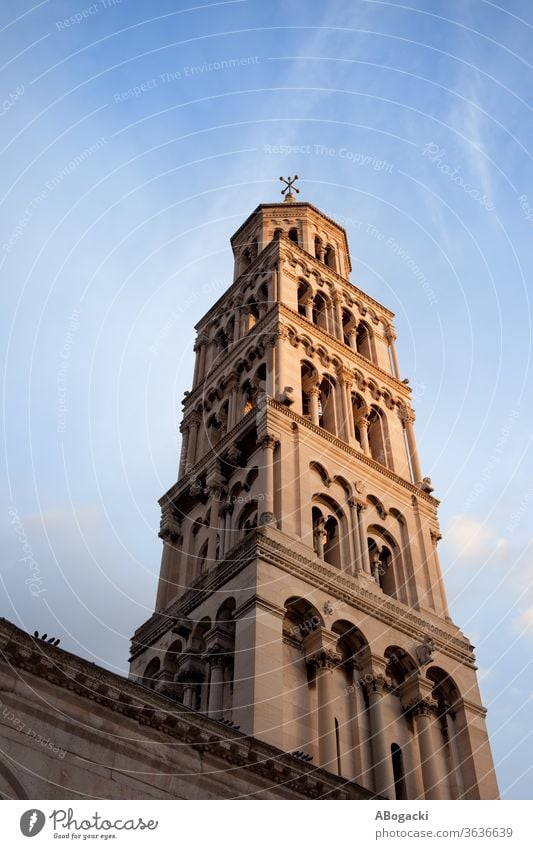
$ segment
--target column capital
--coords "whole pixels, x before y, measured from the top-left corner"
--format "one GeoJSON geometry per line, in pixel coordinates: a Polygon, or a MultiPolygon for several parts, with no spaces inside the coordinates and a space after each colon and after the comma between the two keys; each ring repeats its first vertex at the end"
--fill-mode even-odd
{"type": "Polygon", "coordinates": [[[160,529],[158,535],[161,539],[168,540],[172,543],[182,543],[181,522],[174,516],[174,507],[172,502],[167,502],[162,508],[162,512],[160,524],[160,529]]]}
{"type": "Polygon", "coordinates": [[[232,444],[229,448],[226,455],[229,461],[234,465],[239,465],[242,459],[242,452],[238,449],[236,445],[232,444]]]}
{"type": "Polygon", "coordinates": [[[222,647],[217,645],[213,647],[213,651],[202,656],[202,661],[209,665],[211,669],[218,667],[224,669],[230,664],[230,656],[223,651],[222,647]]]}
{"type": "Polygon", "coordinates": [[[234,510],[234,503],[230,501],[226,501],[221,507],[219,512],[223,516],[228,515],[226,514],[232,515],[234,510]]]}
{"type": "Polygon", "coordinates": [[[279,444],[279,440],[274,434],[270,433],[266,433],[258,440],[257,444],[263,449],[270,449],[274,450],[279,444]]]}
{"type": "Polygon", "coordinates": [[[410,408],[404,405],[400,405],[398,409],[398,415],[403,424],[406,425],[409,421],[412,425],[416,418],[414,411],[410,408]]]}
{"type": "Polygon", "coordinates": [[[224,389],[231,391],[234,389],[238,389],[239,385],[239,376],[237,372],[232,371],[228,376],[225,382],[224,389]]]}
{"type": "Polygon", "coordinates": [[[385,335],[386,339],[390,342],[396,340],[397,336],[397,335],[394,328],[392,324],[388,324],[385,329],[385,335]]]}
{"type": "Polygon", "coordinates": [[[382,673],[373,674],[371,673],[366,673],[361,681],[364,683],[369,694],[374,693],[382,695],[386,692],[390,691],[392,687],[390,683],[382,673]]]}
{"type": "Polygon", "coordinates": [[[339,367],[336,371],[337,376],[339,381],[349,386],[353,385],[354,379],[354,375],[353,370],[343,365],[339,367]]]}
{"type": "Polygon", "coordinates": [[[413,716],[418,716],[431,717],[437,713],[438,706],[436,701],[428,696],[420,699],[409,702],[404,706],[404,712],[413,716]]]}
{"type": "Polygon", "coordinates": [[[204,671],[202,663],[202,659],[198,654],[182,654],[178,662],[178,670],[175,676],[174,680],[180,682],[191,684],[201,683],[204,679],[204,671]]]}
{"type": "Polygon", "coordinates": [[[311,655],[306,659],[309,666],[316,670],[319,669],[328,669],[333,670],[341,661],[341,655],[333,649],[329,648],[323,648],[311,655]]]}
{"type": "Polygon", "coordinates": [[[182,427],[188,426],[189,427],[194,427],[192,426],[198,427],[201,422],[201,416],[197,411],[193,411],[184,418],[182,422],[182,427]]]}
{"type": "Polygon", "coordinates": [[[432,529],[434,528],[430,529],[430,535],[432,542],[436,545],[441,539],[442,541],[442,533],[437,529],[432,529]]]}
{"type": "Polygon", "coordinates": [[[289,329],[286,325],[278,324],[274,332],[274,338],[284,341],[288,338],[289,334],[289,329]]]}

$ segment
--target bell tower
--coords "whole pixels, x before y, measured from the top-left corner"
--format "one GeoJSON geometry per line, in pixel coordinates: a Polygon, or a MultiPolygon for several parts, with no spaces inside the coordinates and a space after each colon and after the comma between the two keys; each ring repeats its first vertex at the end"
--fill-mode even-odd
{"type": "Polygon", "coordinates": [[[202,711],[284,751],[304,753],[315,764],[391,799],[493,799],[498,792],[477,681],[473,647],[449,617],[438,554],[439,527],[430,478],[423,476],[416,446],[410,388],[399,372],[392,312],[349,281],[351,265],[345,230],[310,203],[295,201],[294,179],[287,182],[284,202],[259,205],[232,237],[234,282],[197,324],[193,383],[183,400],[182,445],[177,481],[161,499],[162,562],[154,614],[133,636],[130,676],[195,710],[202,711]]]}

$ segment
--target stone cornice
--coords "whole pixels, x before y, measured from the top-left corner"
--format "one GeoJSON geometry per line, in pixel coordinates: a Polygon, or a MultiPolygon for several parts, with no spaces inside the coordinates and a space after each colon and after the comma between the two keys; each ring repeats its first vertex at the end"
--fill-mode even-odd
{"type": "MultiPolygon", "coordinates": [[[[273,785],[282,785],[304,798],[361,799],[379,798],[354,782],[346,780],[299,760],[264,742],[241,733],[127,679],[77,656],[36,640],[4,619],[0,619],[0,658],[12,669],[25,671],[56,686],[75,693],[80,697],[98,703],[109,710],[162,733],[201,752],[207,752],[249,772],[267,779],[273,785]]],[[[33,691],[33,699],[40,697],[33,691]]]]}
{"type": "MultiPolygon", "coordinates": [[[[271,242],[262,250],[248,268],[233,281],[224,292],[197,323],[194,328],[199,332],[209,322],[226,298],[230,297],[237,293],[244,281],[256,274],[261,272],[263,263],[270,260],[272,255],[279,255],[280,239],[271,242]]],[[[293,244],[289,239],[282,237],[289,244],[293,244]]]]}
{"type": "Polygon", "coordinates": [[[343,234],[347,253],[349,253],[347,234],[345,228],[329,216],[312,204],[308,202],[297,201],[290,204],[290,208],[286,202],[259,204],[240,226],[230,238],[230,242],[232,245],[238,236],[248,225],[259,212],[262,209],[268,209],[272,210],[277,209],[282,213],[284,218],[291,210],[298,209],[308,209],[331,224],[343,234]]]}
{"type": "Polygon", "coordinates": [[[359,354],[319,327],[284,304],[279,304],[281,315],[295,322],[304,330],[309,332],[321,339],[330,347],[335,349],[342,357],[350,360],[359,367],[365,369],[377,379],[382,379],[408,400],[410,400],[412,390],[400,380],[367,358],[359,354]]]}
{"type": "Polygon", "coordinates": [[[231,352],[227,357],[223,358],[218,366],[210,372],[200,381],[196,385],[187,395],[184,405],[184,418],[189,416],[193,412],[188,409],[192,399],[204,396],[206,389],[206,384],[209,382],[217,383],[217,378],[228,374],[228,358],[233,360],[234,354],[251,343],[256,343],[261,342],[260,335],[265,335],[274,331],[275,327],[270,328],[268,325],[277,314],[279,304],[274,304],[268,312],[261,318],[250,332],[232,344],[231,352]]]}
{"type": "Polygon", "coordinates": [[[303,260],[316,264],[320,277],[327,282],[328,278],[337,283],[341,284],[351,290],[367,304],[375,309],[379,309],[390,322],[394,317],[394,313],[378,301],[359,288],[349,280],[320,261],[283,235],[281,235],[279,241],[287,247],[303,260]]]}
{"type": "Polygon", "coordinates": [[[318,435],[345,452],[356,458],[366,465],[388,478],[429,504],[436,509],[439,505],[439,501],[412,483],[401,477],[391,470],[371,458],[367,457],[362,453],[326,430],[315,425],[311,421],[271,398],[267,398],[267,405],[277,410],[298,424],[318,435]]]}
{"type": "MultiPolygon", "coordinates": [[[[431,495],[371,458],[367,457],[362,453],[326,430],[315,425],[306,418],[293,411],[286,406],[265,395],[266,406],[276,410],[289,420],[302,426],[321,437],[330,443],[405,489],[436,511],[440,502],[431,495]]],[[[254,421],[259,408],[255,406],[217,443],[216,448],[211,449],[188,471],[187,475],[178,480],[159,500],[159,504],[163,507],[169,499],[173,499],[190,487],[190,482],[210,461],[214,457],[220,457],[226,448],[234,442],[240,432],[254,421]]]]}
{"type": "Polygon", "coordinates": [[[279,542],[270,531],[252,531],[231,553],[231,559],[223,561],[211,572],[203,576],[179,599],[163,612],[155,614],[134,633],[132,648],[132,659],[166,633],[174,620],[186,617],[209,596],[250,564],[259,558],[295,576],[384,623],[401,631],[414,640],[423,643],[425,638],[430,637],[436,650],[475,669],[475,663],[471,645],[465,637],[459,637],[451,633],[451,627],[444,620],[441,627],[428,621],[421,613],[394,599],[379,592],[367,589],[366,583],[352,576],[333,570],[320,561],[310,559],[279,542]]]}
{"type": "Polygon", "coordinates": [[[250,423],[254,422],[259,407],[253,406],[247,414],[243,416],[237,424],[217,443],[215,448],[210,449],[201,459],[160,498],[158,502],[162,508],[167,502],[169,498],[174,498],[184,490],[189,489],[191,480],[195,478],[199,471],[203,470],[213,458],[219,458],[225,449],[232,444],[240,432],[244,430],[250,423]]]}

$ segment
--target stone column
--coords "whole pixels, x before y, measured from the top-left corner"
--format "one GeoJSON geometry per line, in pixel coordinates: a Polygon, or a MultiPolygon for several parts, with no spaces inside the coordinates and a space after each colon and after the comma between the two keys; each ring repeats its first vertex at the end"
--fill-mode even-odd
{"type": "Polygon", "coordinates": [[[221,719],[223,716],[224,700],[224,674],[228,659],[226,655],[222,653],[213,653],[206,658],[209,664],[210,674],[209,692],[208,715],[214,719],[221,719]]]}
{"type": "Polygon", "coordinates": [[[332,686],[332,676],[333,670],[340,660],[340,656],[332,647],[325,647],[307,658],[308,662],[315,671],[317,694],[317,716],[319,756],[320,766],[328,771],[337,773],[337,751],[332,686]]]}
{"type": "Polygon", "coordinates": [[[179,554],[178,547],[182,545],[183,540],[181,532],[181,523],[174,518],[172,503],[166,503],[163,509],[160,527],[159,536],[163,541],[163,548],[160,579],[159,579],[155,607],[157,611],[165,609],[171,599],[177,592],[179,588],[178,562],[179,554]]]}
{"type": "Polygon", "coordinates": [[[394,330],[390,324],[386,331],[386,337],[389,343],[389,346],[391,353],[393,368],[393,376],[400,380],[400,371],[395,344],[396,334],[394,330]]]}
{"type": "Polygon", "coordinates": [[[320,392],[318,387],[314,387],[309,390],[308,394],[309,400],[310,416],[312,424],[319,426],[319,396],[320,392]]]}
{"type": "Polygon", "coordinates": [[[341,403],[339,412],[342,419],[342,432],[338,436],[351,445],[355,445],[355,440],[353,416],[351,401],[351,388],[353,381],[353,376],[351,371],[347,368],[342,367],[337,370],[337,377],[339,386],[341,403]]]}
{"type": "MultiPolygon", "coordinates": [[[[207,487],[211,504],[211,513],[208,544],[207,559],[207,563],[208,567],[212,567],[216,561],[216,556],[217,540],[221,543],[220,523],[223,492],[223,482],[222,477],[218,470],[214,470],[207,475],[206,482],[207,487]]],[[[220,554],[221,545],[220,544],[219,553],[220,554]]]]}
{"type": "MultiPolygon", "coordinates": [[[[442,578],[442,572],[439,559],[437,544],[442,538],[442,534],[438,531],[430,528],[430,535],[432,543],[434,566],[434,574],[436,577],[440,593],[440,597],[442,608],[442,612],[447,620],[447,621],[451,621],[448,608],[445,590],[442,578]]],[[[437,613],[441,613],[441,611],[437,609],[437,613]]]]}
{"type": "Polygon", "coordinates": [[[454,721],[447,711],[445,715],[448,741],[449,760],[450,768],[450,787],[452,799],[461,799],[464,792],[464,788],[460,766],[460,761],[455,733],[454,721]]]}
{"type": "Polygon", "coordinates": [[[193,386],[195,387],[199,381],[200,367],[200,355],[201,345],[198,339],[194,343],[193,349],[195,356],[195,360],[193,376],[193,386]]]}
{"type": "Polygon", "coordinates": [[[413,479],[413,483],[418,483],[422,481],[422,473],[420,465],[414,432],[413,424],[415,417],[413,411],[405,407],[400,412],[400,417],[405,429],[409,453],[413,479]]]}
{"type": "Polygon", "coordinates": [[[432,738],[432,721],[437,703],[428,698],[423,698],[411,707],[411,712],[414,718],[415,729],[418,741],[425,794],[426,800],[437,800],[443,798],[441,781],[436,760],[436,750],[432,738]]]}
{"type": "Polygon", "coordinates": [[[313,530],[313,538],[315,550],[318,558],[324,559],[324,549],[327,538],[327,533],[324,528],[325,520],[322,516],[313,530]]]}
{"type": "Polygon", "coordinates": [[[333,301],[335,312],[335,316],[336,332],[331,335],[335,335],[340,341],[343,341],[342,305],[342,300],[341,295],[336,291],[333,296],[333,301]]]}
{"type": "Polygon", "coordinates": [[[356,499],[351,498],[348,503],[350,507],[352,530],[351,534],[354,553],[354,558],[352,574],[356,576],[359,575],[363,568],[361,549],[361,543],[359,527],[358,504],[356,499]]]}
{"type": "Polygon", "coordinates": [[[183,702],[184,706],[194,709],[198,709],[198,693],[199,685],[204,681],[204,675],[203,666],[200,658],[197,654],[191,653],[187,653],[182,655],[179,661],[179,668],[174,680],[183,684],[183,702]]]}
{"type": "Polygon", "coordinates": [[[368,428],[369,424],[367,419],[364,417],[358,421],[357,425],[359,429],[360,433],[361,441],[361,447],[365,456],[370,457],[371,455],[368,438],[368,428]]]}
{"type": "MultiPolygon", "coordinates": [[[[319,626],[305,635],[303,641],[304,656],[309,670],[315,674],[316,692],[316,719],[315,728],[317,737],[315,751],[318,756],[319,766],[333,773],[338,773],[338,755],[335,723],[335,705],[341,698],[340,692],[337,696],[333,690],[333,671],[336,665],[341,661],[341,657],[337,650],[339,636],[323,627],[319,626]]],[[[344,757],[348,754],[345,750],[344,757]]]]}
{"type": "Polygon", "coordinates": [[[188,451],[189,435],[189,427],[182,424],[180,428],[182,435],[182,442],[181,446],[179,467],[178,474],[178,481],[184,473],[186,467],[188,451]]]}
{"type": "Polygon", "coordinates": [[[229,392],[228,425],[228,432],[234,428],[238,422],[239,418],[239,407],[238,403],[239,397],[239,380],[237,375],[233,374],[229,377],[224,391],[229,392]]]}
{"type": "Polygon", "coordinates": [[[241,309],[237,308],[235,312],[234,323],[233,342],[235,343],[239,340],[241,333],[241,323],[242,325],[241,309]]]}
{"type": "Polygon", "coordinates": [[[313,321],[313,300],[311,296],[304,302],[306,316],[305,316],[308,321],[312,323],[313,321]]]}
{"type": "Polygon", "coordinates": [[[387,798],[394,798],[394,780],[390,750],[387,739],[383,713],[383,706],[382,702],[384,694],[389,687],[384,676],[378,673],[369,682],[369,676],[364,676],[369,699],[369,708],[371,743],[375,792],[387,798]]]}
{"type": "Polygon", "coordinates": [[[358,524],[360,539],[360,545],[362,558],[363,572],[371,578],[371,568],[365,527],[363,517],[363,513],[367,506],[362,502],[357,502],[358,520],[358,524]]]}
{"type": "Polygon", "coordinates": [[[189,421],[189,436],[187,450],[186,470],[194,466],[196,459],[196,452],[198,433],[200,422],[200,417],[197,415],[193,415],[189,421]]]}
{"type": "Polygon", "coordinates": [[[231,534],[231,517],[233,512],[234,506],[232,502],[226,502],[223,506],[221,512],[223,519],[223,523],[221,539],[221,560],[231,548],[232,543],[231,534]]]}
{"type": "Polygon", "coordinates": [[[274,365],[275,373],[275,385],[276,389],[275,394],[275,398],[279,401],[284,391],[286,383],[284,367],[284,344],[288,337],[288,329],[280,324],[275,332],[275,361],[274,365]]]}
{"type": "Polygon", "coordinates": [[[353,328],[349,331],[348,335],[349,341],[349,347],[355,352],[357,352],[356,335],[355,329],[353,328]]]}
{"type": "Polygon", "coordinates": [[[263,451],[262,466],[261,470],[262,476],[263,509],[260,513],[259,520],[259,525],[276,525],[277,521],[274,508],[274,452],[279,442],[274,435],[268,433],[258,440],[258,444],[263,451]]]}

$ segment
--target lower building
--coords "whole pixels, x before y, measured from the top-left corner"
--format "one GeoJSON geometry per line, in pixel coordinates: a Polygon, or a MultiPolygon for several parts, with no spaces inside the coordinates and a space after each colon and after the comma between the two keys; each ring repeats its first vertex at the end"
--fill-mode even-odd
{"type": "Polygon", "coordinates": [[[347,781],[227,726],[88,661],[32,637],[3,618],[0,622],[0,799],[200,799],[369,799],[373,794],[351,781],[347,781]]]}

